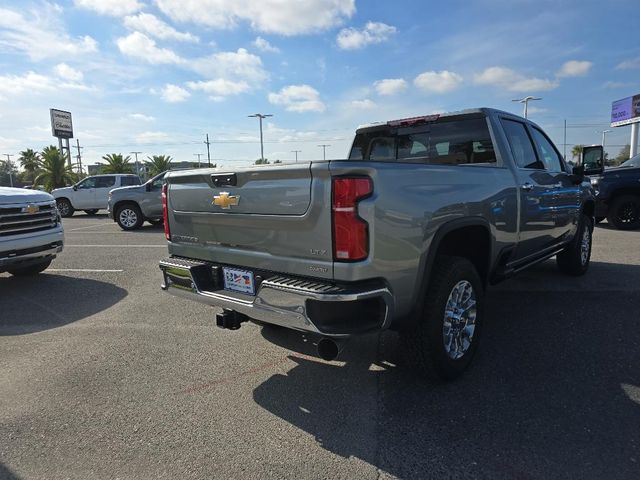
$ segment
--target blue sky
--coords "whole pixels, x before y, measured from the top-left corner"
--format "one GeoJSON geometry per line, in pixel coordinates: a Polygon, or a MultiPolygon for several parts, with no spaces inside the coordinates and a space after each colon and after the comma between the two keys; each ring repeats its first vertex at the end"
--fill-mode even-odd
{"type": "MultiPolygon", "coordinates": [[[[611,101],[640,93],[640,43],[637,38],[639,14],[637,0],[588,1],[502,0],[457,1],[251,0],[73,0],[56,3],[39,1],[0,1],[0,153],[15,153],[26,148],[40,149],[53,142],[49,124],[49,107],[72,111],[75,134],[83,147],[84,164],[97,162],[104,153],[170,154],[177,160],[195,160],[195,153],[207,154],[203,135],[210,134],[213,160],[224,166],[250,162],[259,157],[258,121],[246,116],[256,112],[274,114],[265,124],[265,157],[290,161],[298,149],[302,160],[322,158],[318,144],[329,144],[328,158],[345,157],[357,124],[486,105],[521,114],[521,105],[510,100],[527,95],[540,95],[544,100],[530,104],[530,117],[545,128],[562,151],[564,119],[568,122],[567,143],[600,143],[601,131],[608,128],[611,101]]],[[[629,140],[629,127],[620,127],[606,135],[612,156],[629,140]]]]}

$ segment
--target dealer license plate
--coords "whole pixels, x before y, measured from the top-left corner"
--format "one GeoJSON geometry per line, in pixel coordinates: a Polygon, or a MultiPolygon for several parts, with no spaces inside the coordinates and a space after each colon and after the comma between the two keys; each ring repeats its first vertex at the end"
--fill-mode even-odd
{"type": "Polygon", "coordinates": [[[254,277],[252,272],[238,269],[228,268],[223,268],[224,286],[226,290],[244,293],[246,294],[255,295],[254,277]]]}

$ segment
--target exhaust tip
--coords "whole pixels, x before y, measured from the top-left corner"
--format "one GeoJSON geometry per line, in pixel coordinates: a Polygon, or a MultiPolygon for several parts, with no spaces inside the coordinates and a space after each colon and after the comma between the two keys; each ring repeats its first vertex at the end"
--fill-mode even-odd
{"type": "Polygon", "coordinates": [[[338,345],[334,340],[327,338],[323,338],[318,342],[317,349],[318,355],[324,360],[328,361],[332,361],[339,355],[340,349],[338,345]]]}

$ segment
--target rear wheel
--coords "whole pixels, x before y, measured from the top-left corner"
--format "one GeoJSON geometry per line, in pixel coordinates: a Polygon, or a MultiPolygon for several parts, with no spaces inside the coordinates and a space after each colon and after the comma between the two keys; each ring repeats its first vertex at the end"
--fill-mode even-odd
{"type": "Polygon", "coordinates": [[[565,249],[556,256],[557,265],[562,272],[570,275],[579,276],[587,272],[589,266],[592,246],[592,239],[593,227],[591,218],[583,214],[580,220],[576,234],[574,238],[565,248],[565,249]]]}
{"type": "Polygon", "coordinates": [[[478,346],[484,314],[484,290],[482,282],[473,264],[465,258],[448,256],[439,256],[436,260],[430,282],[430,286],[425,299],[424,312],[421,321],[404,335],[410,347],[410,351],[421,374],[430,379],[441,380],[452,380],[460,376],[470,365],[478,346]]]}
{"type": "Polygon", "coordinates": [[[74,214],[75,210],[68,199],[62,198],[57,200],[56,205],[57,203],[57,208],[61,216],[65,218],[70,217],[74,214]]]}
{"type": "Polygon", "coordinates": [[[140,228],[144,221],[140,208],[134,204],[125,204],[117,209],[116,216],[116,220],[119,226],[124,230],[134,230],[140,228]]]}
{"type": "Polygon", "coordinates": [[[91,209],[87,210],[84,210],[84,212],[88,215],[92,216],[97,214],[98,210],[99,209],[91,209]]]}
{"type": "Polygon", "coordinates": [[[46,260],[46,261],[25,267],[12,269],[8,270],[9,273],[15,276],[30,276],[35,275],[40,273],[48,268],[52,261],[53,260],[46,260]]]}
{"type": "Polygon", "coordinates": [[[618,229],[623,230],[631,230],[640,228],[640,196],[634,195],[621,195],[612,201],[607,217],[608,222],[618,229]]]}

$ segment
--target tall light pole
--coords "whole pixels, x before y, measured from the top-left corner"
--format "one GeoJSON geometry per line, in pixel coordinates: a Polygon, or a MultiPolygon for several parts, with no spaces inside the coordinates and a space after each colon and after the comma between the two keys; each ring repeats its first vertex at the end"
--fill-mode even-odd
{"type": "Polygon", "coordinates": [[[294,150],[290,152],[295,153],[295,161],[297,164],[298,160],[298,153],[301,153],[301,150],[294,150]]]}
{"type": "Polygon", "coordinates": [[[197,153],[192,155],[197,156],[198,160],[198,168],[202,167],[201,166],[201,155],[203,154],[197,153]]]}
{"type": "Polygon", "coordinates": [[[10,183],[10,186],[13,187],[12,173],[11,172],[12,166],[11,162],[10,157],[15,156],[11,154],[3,154],[7,157],[8,171],[10,183]]]}
{"type": "Polygon", "coordinates": [[[542,100],[542,97],[527,96],[520,99],[514,99],[511,101],[516,102],[523,103],[524,105],[524,118],[527,118],[528,114],[528,103],[529,101],[542,100]]]}
{"type": "Polygon", "coordinates": [[[144,153],[140,151],[133,151],[129,153],[136,155],[135,156],[136,171],[137,175],[140,175],[140,170],[138,160],[138,154],[144,153]]]}
{"type": "Polygon", "coordinates": [[[270,114],[263,114],[257,113],[255,114],[250,115],[247,117],[254,118],[258,118],[259,120],[260,132],[260,140],[261,156],[261,160],[264,161],[263,140],[263,133],[262,120],[265,118],[271,117],[274,115],[270,114]]]}
{"type": "Polygon", "coordinates": [[[606,134],[612,131],[613,130],[608,129],[606,130],[604,130],[600,133],[602,133],[602,143],[603,149],[604,149],[606,141],[606,134]]]}
{"type": "Polygon", "coordinates": [[[326,148],[332,146],[328,144],[322,144],[317,146],[323,148],[323,160],[326,160],[326,148]]]}

